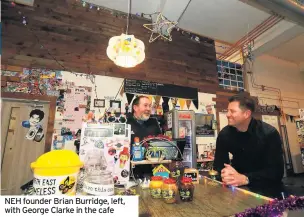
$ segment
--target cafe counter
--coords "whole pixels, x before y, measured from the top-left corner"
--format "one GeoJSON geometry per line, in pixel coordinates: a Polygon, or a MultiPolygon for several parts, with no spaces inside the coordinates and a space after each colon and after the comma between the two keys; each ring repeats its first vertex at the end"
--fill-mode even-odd
{"type": "Polygon", "coordinates": [[[161,199],[153,199],[148,190],[138,189],[139,199],[139,217],[171,217],[200,217],[204,216],[208,217],[233,216],[237,213],[245,211],[245,209],[252,208],[269,203],[272,199],[237,188],[233,188],[222,185],[221,183],[213,180],[206,177],[202,177],[199,184],[195,185],[193,201],[189,202],[182,202],[179,198],[175,204],[167,204],[161,199]]]}

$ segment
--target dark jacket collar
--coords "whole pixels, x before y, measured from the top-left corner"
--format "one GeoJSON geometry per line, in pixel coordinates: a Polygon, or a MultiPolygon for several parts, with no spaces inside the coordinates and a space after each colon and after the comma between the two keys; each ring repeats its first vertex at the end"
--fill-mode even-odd
{"type": "MultiPolygon", "coordinates": [[[[256,126],[257,122],[256,119],[252,118],[251,119],[251,120],[249,124],[248,128],[246,132],[250,134],[251,135],[255,133],[256,126]]],[[[236,131],[237,132],[241,132],[237,130],[238,129],[234,127],[236,131]]]]}

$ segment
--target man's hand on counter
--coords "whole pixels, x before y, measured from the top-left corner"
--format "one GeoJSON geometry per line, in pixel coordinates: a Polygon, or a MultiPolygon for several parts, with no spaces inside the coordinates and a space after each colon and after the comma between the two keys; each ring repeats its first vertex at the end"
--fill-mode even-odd
{"type": "Polygon", "coordinates": [[[249,184],[248,182],[248,178],[244,175],[237,172],[232,166],[228,164],[224,164],[225,166],[226,167],[222,169],[221,174],[222,180],[225,185],[237,186],[241,186],[249,184]]]}

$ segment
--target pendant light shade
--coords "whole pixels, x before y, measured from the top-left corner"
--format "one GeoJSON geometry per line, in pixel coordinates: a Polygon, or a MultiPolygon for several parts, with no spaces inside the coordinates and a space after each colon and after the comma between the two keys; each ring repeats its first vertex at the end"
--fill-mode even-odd
{"type": "Polygon", "coordinates": [[[139,64],[143,62],[145,58],[145,48],[144,44],[141,40],[137,39],[132,35],[123,34],[119,36],[115,36],[110,39],[109,42],[107,49],[107,55],[116,65],[127,68],[134,67],[139,64]]]}

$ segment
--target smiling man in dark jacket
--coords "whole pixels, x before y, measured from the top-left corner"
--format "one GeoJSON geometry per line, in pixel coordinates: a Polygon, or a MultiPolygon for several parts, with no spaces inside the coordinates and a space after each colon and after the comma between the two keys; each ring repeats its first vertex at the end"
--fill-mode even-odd
{"type": "MultiPolygon", "coordinates": [[[[127,124],[131,124],[131,137],[132,145],[134,142],[134,138],[138,136],[141,142],[145,137],[152,136],[156,136],[160,134],[161,134],[161,130],[157,120],[156,118],[152,118],[150,117],[151,113],[151,102],[149,98],[145,96],[138,96],[133,100],[132,107],[132,116],[128,117],[127,124]]],[[[150,174],[151,176],[152,171],[152,169],[151,165],[137,165],[134,169],[134,175],[141,178],[146,174],[150,174]]]]}
{"type": "Polygon", "coordinates": [[[255,109],[255,101],[250,97],[249,97],[242,94],[234,96],[229,99],[228,111],[227,115],[228,121],[228,125],[221,130],[217,138],[216,149],[214,164],[214,168],[221,174],[222,182],[227,185],[236,186],[243,186],[247,185],[252,186],[268,186],[280,184],[283,176],[284,170],[282,146],[281,138],[277,130],[270,125],[262,121],[254,119],[252,115],[255,109]],[[229,153],[231,153],[233,157],[230,163],[229,153]]]}

